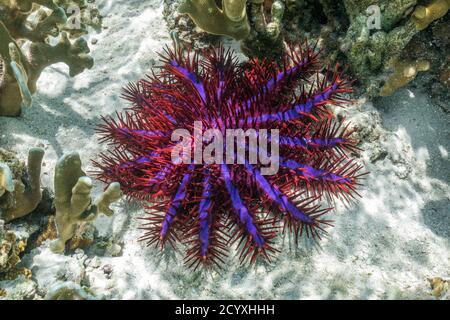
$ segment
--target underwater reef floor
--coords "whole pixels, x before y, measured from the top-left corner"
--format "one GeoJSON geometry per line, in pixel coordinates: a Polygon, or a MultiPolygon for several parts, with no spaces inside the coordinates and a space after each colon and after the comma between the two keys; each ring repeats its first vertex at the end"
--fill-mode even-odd
{"type": "MultiPolygon", "coordinates": [[[[102,243],[64,255],[51,253],[48,241],[24,255],[20,266],[32,270],[31,280],[21,276],[14,280],[0,282],[6,299],[39,299],[45,297],[58,282],[69,281],[87,287],[96,298],[117,299],[371,299],[433,298],[429,279],[436,277],[450,279],[450,115],[432,103],[427,93],[411,86],[400,90],[391,97],[373,101],[357,100],[346,110],[340,110],[359,130],[363,152],[361,157],[370,173],[361,192],[362,199],[348,207],[338,203],[335,211],[330,215],[335,225],[319,246],[305,245],[295,249],[288,239],[281,239],[283,251],[271,265],[241,266],[231,261],[237,257],[231,256],[223,273],[193,272],[184,266],[180,255],[160,257],[157,251],[136,240],[142,234],[138,228],[143,211],[138,204],[122,201],[115,205],[115,216],[101,217],[94,223],[102,243]]],[[[120,99],[121,88],[129,82],[142,78],[154,64],[162,47],[172,43],[163,18],[163,4],[159,1],[117,0],[99,2],[99,9],[104,15],[105,28],[101,33],[88,36],[97,40],[91,47],[96,66],[71,79],[63,65],[56,65],[45,70],[40,79],[33,107],[25,110],[20,118],[0,118],[0,146],[16,152],[24,160],[30,147],[41,143],[46,151],[41,178],[43,186],[51,188],[55,163],[65,152],[78,151],[87,172],[94,169],[89,161],[106,148],[100,145],[95,137],[94,129],[101,116],[122,110],[127,104],[120,99]]],[[[13,227],[27,233],[31,227],[22,222],[13,227]]],[[[441,298],[450,298],[450,294],[443,292],[441,298]]],[[[101,186],[97,186],[96,193],[101,193],[101,186]]]]}

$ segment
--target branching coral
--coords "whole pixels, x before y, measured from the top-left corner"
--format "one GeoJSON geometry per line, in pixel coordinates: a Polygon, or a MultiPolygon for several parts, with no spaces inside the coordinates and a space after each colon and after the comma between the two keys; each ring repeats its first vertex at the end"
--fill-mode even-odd
{"type": "Polygon", "coordinates": [[[88,55],[90,51],[86,41],[82,38],[78,38],[72,42],[69,38],[68,34],[75,37],[85,33],[87,25],[98,27],[101,23],[101,18],[96,9],[89,9],[85,0],[34,0],[15,1],[11,0],[0,0],[0,116],[16,116],[20,114],[22,106],[31,106],[32,102],[31,96],[36,90],[36,83],[42,71],[47,67],[58,62],[62,62],[68,65],[70,69],[70,76],[74,76],[93,66],[93,59],[88,55]],[[55,45],[50,44],[50,37],[59,37],[59,42],[55,45]],[[25,48],[26,42],[30,43],[27,52],[25,48]],[[80,23],[73,23],[74,19],[80,19],[80,23]],[[77,6],[78,10],[71,10],[77,6]],[[29,21],[31,15],[33,20],[29,21]],[[88,9],[91,14],[87,14],[88,9]]]}
{"type": "Polygon", "coordinates": [[[441,18],[446,15],[450,8],[450,0],[434,0],[426,6],[420,6],[422,5],[417,6],[412,16],[412,21],[415,23],[417,30],[423,30],[427,28],[431,23],[441,18]]]}
{"type": "Polygon", "coordinates": [[[40,184],[40,177],[42,160],[44,155],[44,150],[41,148],[32,148],[29,152],[26,173],[23,177],[16,177],[13,181],[13,176],[9,167],[6,163],[0,164],[0,218],[8,222],[12,220],[20,218],[32,212],[37,207],[41,200],[42,196],[42,192],[40,184]]]}
{"type": "Polygon", "coordinates": [[[56,223],[58,234],[58,239],[52,243],[51,247],[54,252],[60,253],[64,251],[66,242],[74,236],[78,228],[85,223],[94,221],[100,213],[110,216],[114,213],[109,207],[113,202],[118,200],[122,195],[119,183],[111,183],[104,193],[93,202],[91,196],[92,182],[81,169],[81,161],[78,153],[71,153],[62,157],[58,162],[55,169],[54,183],[55,193],[56,223]]]}

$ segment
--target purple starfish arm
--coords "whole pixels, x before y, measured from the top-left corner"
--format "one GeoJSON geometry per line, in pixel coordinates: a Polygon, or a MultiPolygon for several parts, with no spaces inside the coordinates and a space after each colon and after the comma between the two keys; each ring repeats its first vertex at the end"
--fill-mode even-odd
{"type": "Polygon", "coordinates": [[[297,219],[305,223],[310,224],[314,223],[314,220],[295,206],[288,198],[288,197],[281,192],[277,187],[273,185],[261,174],[259,170],[255,169],[253,166],[246,162],[245,166],[247,171],[253,175],[258,185],[271,200],[279,205],[284,211],[288,212],[297,219]]]}
{"type": "Polygon", "coordinates": [[[317,180],[327,182],[340,183],[344,184],[351,183],[353,179],[344,177],[328,171],[316,169],[310,166],[302,164],[292,160],[285,160],[282,158],[280,158],[280,166],[297,171],[297,173],[309,179],[317,180]]]}
{"type": "Polygon", "coordinates": [[[137,130],[125,128],[118,128],[118,130],[121,134],[122,133],[127,136],[134,134],[139,136],[154,137],[164,137],[167,135],[161,131],[155,131],[137,130]]]}
{"type": "MultiPolygon", "coordinates": [[[[186,196],[187,192],[187,186],[191,177],[191,173],[186,173],[183,178],[179,187],[178,188],[174,198],[173,199],[171,205],[166,214],[163,221],[160,234],[161,238],[165,238],[166,237],[171,225],[177,214],[177,212],[186,196]]],[[[194,169],[194,165],[190,165],[187,171],[191,171],[194,169]]]]}
{"type": "Polygon", "coordinates": [[[333,94],[339,89],[339,83],[335,83],[326,89],[320,92],[315,94],[312,98],[308,99],[305,103],[296,105],[291,109],[286,111],[282,111],[270,114],[265,114],[255,117],[248,117],[239,120],[239,125],[242,126],[246,124],[250,126],[253,122],[258,124],[265,123],[271,121],[289,121],[300,118],[302,116],[311,114],[314,108],[330,99],[333,94]]]}
{"type": "Polygon", "coordinates": [[[317,147],[315,146],[327,148],[330,147],[334,147],[340,143],[342,143],[346,142],[346,140],[341,138],[331,138],[327,139],[311,138],[295,138],[285,137],[281,136],[279,141],[280,145],[286,145],[292,147],[301,147],[306,149],[309,147],[317,147]]]}
{"type": "Polygon", "coordinates": [[[200,96],[203,102],[206,102],[206,92],[203,83],[200,81],[195,73],[190,72],[185,68],[181,66],[175,60],[171,60],[173,61],[170,61],[170,65],[171,65],[175,68],[182,74],[184,78],[193,84],[200,96]]]}
{"type": "Polygon", "coordinates": [[[228,192],[231,198],[232,205],[234,209],[239,216],[240,221],[246,228],[248,232],[251,236],[254,243],[261,249],[265,244],[265,240],[260,234],[255,224],[254,223],[253,218],[241,199],[238,191],[233,184],[231,179],[229,170],[226,164],[221,164],[221,173],[225,183],[228,192]]]}
{"type": "Polygon", "coordinates": [[[206,257],[208,250],[209,246],[210,224],[209,218],[210,216],[210,210],[212,205],[212,201],[210,191],[210,185],[209,181],[210,177],[206,176],[203,182],[203,186],[202,199],[199,206],[200,233],[199,235],[201,246],[201,256],[206,257]]]}

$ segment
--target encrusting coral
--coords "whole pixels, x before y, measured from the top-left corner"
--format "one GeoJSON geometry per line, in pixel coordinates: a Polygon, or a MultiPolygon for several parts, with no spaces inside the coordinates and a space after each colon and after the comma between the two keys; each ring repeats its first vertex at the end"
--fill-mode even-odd
{"type": "Polygon", "coordinates": [[[450,0],[434,0],[429,4],[425,6],[420,5],[416,7],[416,8],[412,15],[412,21],[415,23],[417,30],[423,30],[427,28],[431,23],[445,16],[450,9],[450,0]]]}
{"type": "Polygon", "coordinates": [[[61,62],[69,66],[71,78],[88,69],[93,68],[93,58],[89,56],[90,50],[84,38],[77,38],[71,42],[68,37],[75,37],[86,33],[87,26],[99,27],[101,20],[98,10],[88,8],[86,0],[24,0],[20,1],[10,0],[0,0],[0,116],[20,116],[22,106],[32,106],[32,95],[36,90],[36,84],[43,70],[50,65],[61,62]],[[59,42],[55,45],[50,44],[50,37],[59,37],[59,42]],[[25,45],[29,42],[28,50],[25,51],[25,45]],[[86,14],[88,10],[90,14],[86,14]]]}
{"type": "Polygon", "coordinates": [[[28,159],[26,170],[21,176],[17,175],[15,179],[9,166],[7,163],[0,163],[0,218],[6,222],[23,217],[32,212],[37,207],[41,200],[42,196],[42,192],[40,182],[41,167],[44,154],[44,149],[36,147],[29,150],[28,159]]]}
{"type": "Polygon", "coordinates": [[[91,197],[92,181],[81,168],[82,163],[78,153],[70,153],[62,157],[58,162],[55,169],[54,184],[55,192],[56,224],[59,238],[50,245],[53,252],[60,253],[64,252],[66,242],[72,238],[76,233],[78,228],[85,223],[92,222],[101,213],[110,216],[114,213],[109,206],[114,202],[120,199],[122,195],[119,183],[111,183],[105,191],[93,202],[91,197]]]}

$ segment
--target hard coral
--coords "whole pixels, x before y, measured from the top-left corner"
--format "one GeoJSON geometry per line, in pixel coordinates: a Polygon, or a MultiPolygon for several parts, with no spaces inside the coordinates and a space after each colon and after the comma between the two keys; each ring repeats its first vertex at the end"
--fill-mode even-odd
{"type": "MultiPolygon", "coordinates": [[[[162,71],[127,87],[124,97],[132,103],[131,109],[116,118],[106,117],[99,130],[110,151],[101,155],[103,162],[94,162],[100,169],[99,178],[105,182],[119,181],[126,195],[150,202],[142,239],[151,244],[163,246],[181,241],[187,245],[186,264],[197,266],[201,263],[219,266],[227,254],[229,245],[237,241],[242,260],[254,261],[260,256],[268,258],[276,251],[274,241],[280,227],[298,237],[304,234],[317,239],[331,221],[323,217],[330,209],[319,206],[318,199],[330,200],[336,197],[351,200],[362,177],[361,168],[349,155],[359,149],[342,119],[335,119],[329,109],[329,105],[344,106],[347,100],[342,95],[351,91],[347,76],[338,70],[328,71],[320,79],[318,71],[318,55],[313,48],[307,46],[291,48],[282,65],[256,59],[240,65],[233,53],[221,47],[194,53],[168,49],[162,57],[162,71]],[[228,129],[258,129],[279,130],[279,137],[270,136],[271,143],[279,142],[280,156],[274,158],[280,165],[279,173],[264,177],[262,160],[255,164],[238,153],[231,154],[233,164],[226,164],[219,159],[210,164],[172,162],[172,152],[180,146],[170,137],[174,130],[184,126],[192,136],[195,122],[201,122],[204,128],[225,135],[228,129]],[[310,89],[305,88],[308,81],[310,89]]],[[[216,148],[215,156],[234,148],[234,140],[216,148]]],[[[262,153],[264,148],[248,146],[246,153],[262,153]]]]}
{"type": "Polygon", "coordinates": [[[67,1],[59,0],[25,0],[21,1],[7,0],[0,0],[0,116],[19,116],[22,106],[31,106],[32,102],[31,96],[36,90],[36,83],[42,71],[47,67],[58,62],[62,62],[68,65],[70,69],[70,76],[74,76],[93,66],[93,59],[88,55],[90,51],[86,42],[83,38],[78,38],[73,41],[69,40],[69,35],[76,36],[85,33],[87,25],[97,26],[102,22],[96,9],[89,10],[94,13],[91,20],[84,18],[87,8],[86,0],[67,1]],[[54,46],[48,43],[51,37],[59,37],[59,42],[54,46]],[[79,28],[70,18],[80,19],[79,28]],[[25,51],[25,42],[30,42],[29,49],[25,51]],[[74,17],[78,12],[81,17],[74,17]],[[74,10],[75,4],[79,10],[74,10]],[[30,15],[34,20],[29,21],[30,15]]]}
{"type": "Polygon", "coordinates": [[[91,197],[91,190],[93,186],[91,179],[89,179],[81,168],[81,161],[78,153],[70,153],[62,157],[58,162],[55,169],[54,185],[55,191],[56,224],[58,233],[58,239],[52,243],[51,247],[53,251],[59,253],[64,252],[65,248],[66,242],[74,237],[79,227],[86,223],[94,221],[100,213],[110,216],[114,213],[109,207],[113,202],[118,200],[122,195],[119,183],[112,183],[94,202],[91,197]]]}
{"type": "Polygon", "coordinates": [[[380,92],[380,96],[389,96],[399,89],[405,86],[416,78],[417,74],[420,72],[428,71],[430,68],[430,61],[420,60],[418,61],[408,61],[396,62],[393,67],[394,68],[394,72],[387,80],[382,88],[380,92]]]}
{"type": "Polygon", "coordinates": [[[422,5],[417,6],[412,16],[412,21],[415,23],[417,30],[423,30],[427,28],[431,23],[441,18],[446,15],[450,8],[450,0],[434,0],[426,6],[420,6],[422,5]]]}
{"type": "Polygon", "coordinates": [[[278,0],[271,2],[268,11],[265,5],[267,2],[263,0],[222,0],[220,4],[214,0],[184,0],[178,9],[180,13],[188,14],[198,27],[209,33],[219,35],[229,36],[237,40],[243,40],[243,49],[250,55],[258,55],[257,51],[274,50],[274,45],[282,47],[281,43],[279,43],[282,26],[282,18],[284,14],[285,6],[284,1],[278,0]],[[263,43],[273,48],[265,49],[263,43]]]}
{"type": "Polygon", "coordinates": [[[42,192],[40,184],[40,177],[42,160],[44,155],[44,150],[41,148],[32,148],[29,152],[26,172],[13,174],[9,164],[3,161],[0,153],[0,219],[9,222],[12,220],[20,218],[32,212],[37,207],[41,200],[42,196],[42,192]]]}
{"type": "Polygon", "coordinates": [[[25,245],[22,241],[18,241],[14,232],[6,230],[4,226],[4,221],[0,220],[0,279],[9,278],[10,274],[16,271],[16,266],[20,261],[19,254],[25,249],[25,245]]]}
{"type": "Polygon", "coordinates": [[[246,38],[249,34],[250,30],[250,26],[247,18],[246,5],[247,0],[223,0],[222,5],[222,9],[219,8],[215,0],[186,0],[179,8],[180,13],[186,13],[191,17],[198,27],[210,33],[221,35],[227,35],[239,40],[246,38]]]}

